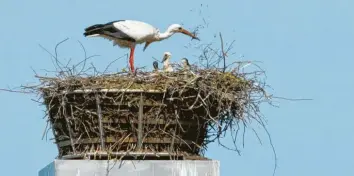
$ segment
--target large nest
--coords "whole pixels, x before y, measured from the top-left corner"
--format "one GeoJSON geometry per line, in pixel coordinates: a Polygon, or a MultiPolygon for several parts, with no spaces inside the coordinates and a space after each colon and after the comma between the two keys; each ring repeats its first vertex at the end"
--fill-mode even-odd
{"type": "MultiPolygon", "coordinates": [[[[111,74],[103,73],[90,76],[81,71],[76,73],[74,67],[61,67],[56,77],[38,76],[40,85],[25,88],[40,94],[46,107],[48,122],[52,129],[59,152],[59,157],[81,157],[98,153],[113,154],[117,155],[128,152],[161,154],[166,152],[168,156],[199,156],[203,154],[208,144],[215,141],[220,141],[227,131],[232,131],[236,152],[237,150],[236,137],[239,131],[240,123],[244,125],[252,119],[262,122],[259,112],[259,104],[268,100],[264,89],[265,85],[259,78],[263,71],[257,70],[246,73],[242,71],[244,62],[234,62],[220,69],[216,67],[225,57],[226,53],[218,58],[214,65],[203,66],[203,64],[192,66],[191,70],[185,71],[179,65],[175,65],[175,72],[170,73],[149,71],[138,71],[134,74],[123,72],[111,74]]],[[[211,63],[212,59],[206,58],[205,50],[200,59],[211,63]]],[[[59,59],[55,58],[57,64],[59,59]]]]}

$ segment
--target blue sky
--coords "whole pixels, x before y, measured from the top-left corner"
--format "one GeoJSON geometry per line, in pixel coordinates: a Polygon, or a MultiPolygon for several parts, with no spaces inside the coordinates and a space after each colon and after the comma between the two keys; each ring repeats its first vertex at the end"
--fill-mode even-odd
{"type": "MultiPolygon", "coordinates": [[[[89,39],[82,37],[83,29],[89,25],[120,19],[134,19],[148,22],[163,30],[171,23],[182,23],[189,29],[202,22],[197,10],[202,10],[203,15],[210,24],[208,29],[203,30],[200,37],[203,42],[212,41],[215,33],[222,32],[226,42],[236,40],[233,51],[244,55],[245,59],[262,61],[261,65],[267,72],[267,81],[274,89],[271,93],[292,98],[311,98],[315,100],[298,102],[278,101],[280,109],[264,105],[262,111],[268,121],[268,126],[278,157],[277,175],[282,176],[314,175],[331,176],[336,175],[347,176],[354,174],[354,139],[352,135],[354,131],[354,92],[353,68],[354,60],[354,2],[349,0],[269,0],[189,1],[183,0],[167,2],[163,1],[147,1],[143,3],[134,1],[106,1],[102,3],[95,1],[72,0],[52,1],[33,1],[1,0],[0,5],[0,83],[0,88],[13,87],[27,83],[36,82],[31,67],[41,73],[45,73],[40,69],[53,69],[49,55],[38,46],[39,43],[52,51],[56,43],[68,37],[69,41],[59,49],[60,57],[64,59],[72,58],[76,61],[81,61],[83,54],[76,40],[83,42],[89,55],[96,54],[102,55],[93,60],[94,64],[101,68],[128,51],[114,47],[108,41],[101,39],[89,39]]],[[[24,175],[35,176],[40,169],[53,160],[57,154],[56,147],[51,141],[41,140],[45,124],[43,107],[30,100],[35,96],[0,92],[1,121],[0,126],[0,135],[2,139],[0,146],[0,167],[2,175],[24,175]]],[[[272,175],[274,161],[272,150],[265,134],[260,131],[263,145],[259,145],[256,137],[250,132],[246,133],[246,143],[241,156],[234,152],[226,150],[214,144],[210,145],[206,155],[221,162],[221,176],[242,175],[247,176],[272,175]]],[[[141,46],[136,49],[136,66],[151,65],[152,57],[160,57],[164,51],[172,52],[172,60],[187,56],[192,60],[194,51],[183,46],[191,40],[181,35],[176,35],[166,41],[152,44],[144,53],[141,46]]],[[[120,60],[115,66],[120,68],[127,62],[120,60]]]]}

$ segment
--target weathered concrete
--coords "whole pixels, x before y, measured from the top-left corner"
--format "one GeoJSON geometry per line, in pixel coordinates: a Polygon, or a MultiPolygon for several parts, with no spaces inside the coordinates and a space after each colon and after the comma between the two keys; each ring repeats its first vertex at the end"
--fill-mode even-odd
{"type": "Polygon", "coordinates": [[[219,176],[219,161],[211,160],[164,160],[140,160],[142,161],[132,160],[116,161],[112,160],[106,161],[108,160],[55,160],[48,165],[39,172],[39,176],[117,176],[121,175],[128,176],[187,176],[219,176]]]}

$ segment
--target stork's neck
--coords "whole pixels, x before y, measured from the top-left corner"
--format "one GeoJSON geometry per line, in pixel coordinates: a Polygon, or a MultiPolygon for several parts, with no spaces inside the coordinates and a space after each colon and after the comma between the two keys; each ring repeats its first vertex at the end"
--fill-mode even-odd
{"type": "Polygon", "coordinates": [[[163,33],[158,33],[157,37],[158,39],[156,40],[160,40],[158,41],[166,39],[172,36],[174,34],[171,32],[167,31],[163,33]]]}
{"type": "Polygon", "coordinates": [[[170,65],[169,64],[169,59],[166,60],[162,63],[166,66],[170,65]]]}
{"type": "Polygon", "coordinates": [[[170,37],[175,33],[171,31],[173,30],[170,28],[168,28],[165,32],[161,33],[159,32],[157,35],[157,40],[161,41],[162,40],[166,39],[170,37]]]}
{"type": "Polygon", "coordinates": [[[169,59],[166,59],[163,63],[164,67],[166,68],[170,66],[169,61],[169,59]]]}

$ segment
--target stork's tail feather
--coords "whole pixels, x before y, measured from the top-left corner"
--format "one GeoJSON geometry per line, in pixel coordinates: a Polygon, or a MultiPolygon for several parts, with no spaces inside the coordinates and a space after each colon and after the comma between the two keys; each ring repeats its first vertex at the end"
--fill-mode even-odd
{"type": "Polygon", "coordinates": [[[103,24],[95,24],[97,25],[93,25],[86,28],[84,34],[85,37],[89,36],[93,36],[102,34],[105,32],[102,30],[104,26],[103,24]]]}

